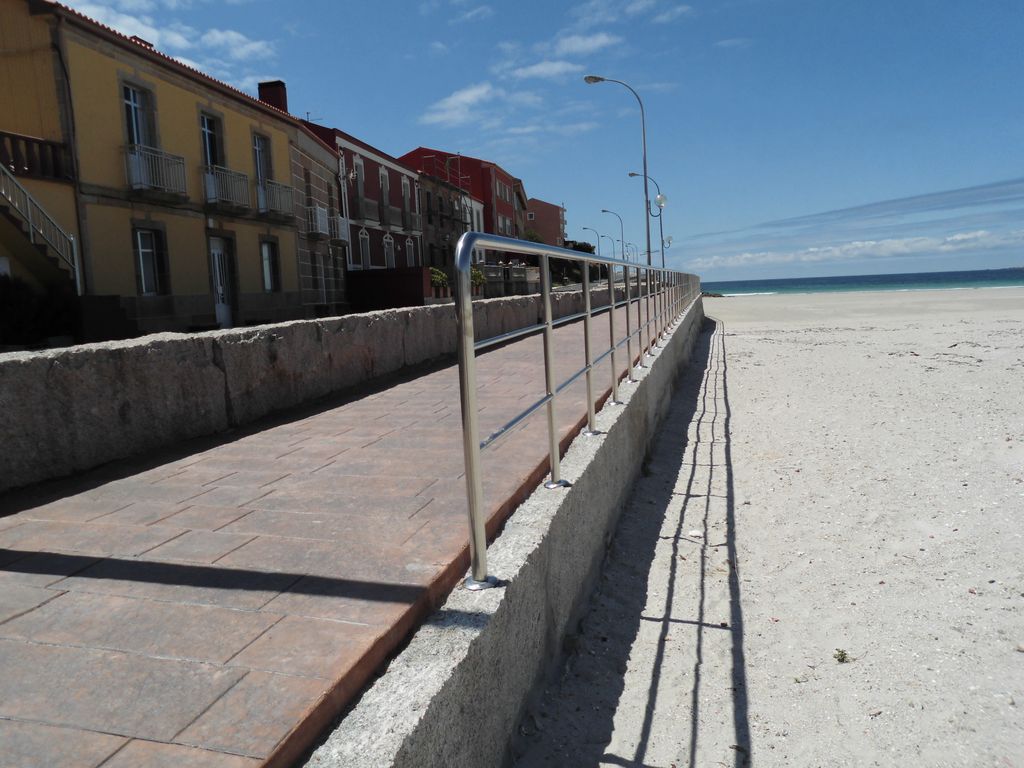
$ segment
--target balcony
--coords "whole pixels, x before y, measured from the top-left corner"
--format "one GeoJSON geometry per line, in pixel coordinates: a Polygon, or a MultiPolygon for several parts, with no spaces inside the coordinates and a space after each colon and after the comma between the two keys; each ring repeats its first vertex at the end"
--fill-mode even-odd
{"type": "Polygon", "coordinates": [[[59,180],[68,180],[74,178],[67,146],[61,143],[18,134],[0,131],[0,164],[6,167],[17,176],[59,180]]]}
{"type": "Polygon", "coordinates": [[[420,231],[422,228],[422,220],[420,214],[404,209],[402,211],[402,223],[403,229],[411,231],[420,231]]]}
{"type": "Polygon", "coordinates": [[[204,166],[204,184],[207,203],[214,205],[235,208],[249,208],[251,204],[250,200],[248,175],[220,166],[204,166]]]}
{"type": "Polygon", "coordinates": [[[126,146],[125,151],[126,177],[128,185],[132,190],[159,193],[178,196],[187,196],[185,162],[183,157],[167,153],[151,147],[136,144],[126,146]]]}
{"type": "Polygon", "coordinates": [[[380,222],[380,211],[377,201],[366,197],[357,196],[355,200],[354,213],[356,219],[372,222],[380,222]]]}
{"type": "Polygon", "coordinates": [[[328,209],[324,206],[314,205],[306,208],[305,234],[308,238],[317,239],[330,235],[330,217],[328,209]]]}
{"type": "Polygon", "coordinates": [[[350,225],[349,220],[344,217],[335,211],[331,210],[328,214],[329,237],[333,243],[340,244],[349,242],[349,231],[350,225]]]}
{"type": "Polygon", "coordinates": [[[397,229],[402,226],[402,209],[396,206],[389,205],[381,203],[382,224],[397,229]]]}
{"type": "Polygon", "coordinates": [[[282,216],[292,216],[294,212],[294,189],[290,186],[269,180],[264,180],[256,185],[256,197],[258,211],[263,214],[282,216]]]}

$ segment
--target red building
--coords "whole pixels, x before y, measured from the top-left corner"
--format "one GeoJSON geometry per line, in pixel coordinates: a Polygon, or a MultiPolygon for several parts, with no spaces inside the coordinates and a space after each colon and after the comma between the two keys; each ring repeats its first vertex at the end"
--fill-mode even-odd
{"type": "Polygon", "coordinates": [[[419,266],[423,263],[421,237],[422,232],[417,173],[406,164],[382,151],[338,129],[321,126],[303,121],[307,127],[329,145],[337,148],[341,175],[346,180],[351,230],[348,270],[387,269],[419,266]]]}
{"type": "MultiPolygon", "coordinates": [[[[445,166],[454,183],[467,190],[471,197],[483,202],[482,226],[473,225],[473,230],[520,239],[524,233],[524,212],[526,200],[521,181],[493,162],[425,147],[419,147],[399,157],[399,161],[413,168],[424,169],[445,166]]],[[[487,261],[497,260],[499,252],[487,251],[487,261]]]]}
{"type": "Polygon", "coordinates": [[[565,211],[564,207],[534,198],[529,198],[527,202],[525,228],[527,232],[533,232],[543,243],[554,246],[563,247],[565,242],[565,211]]]}

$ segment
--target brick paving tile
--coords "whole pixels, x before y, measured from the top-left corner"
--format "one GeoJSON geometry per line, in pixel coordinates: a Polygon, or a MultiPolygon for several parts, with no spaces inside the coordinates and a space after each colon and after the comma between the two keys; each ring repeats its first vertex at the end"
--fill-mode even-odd
{"type": "Polygon", "coordinates": [[[41,724],[0,719],[0,764],[5,768],[95,768],[127,742],[126,738],[41,724]]]}
{"type": "Polygon", "coordinates": [[[199,505],[191,505],[163,520],[164,523],[175,527],[213,531],[217,530],[250,512],[250,508],[240,507],[222,507],[199,505]]]}
{"type": "Polygon", "coordinates": [[[194,530],[185,533],[147,552],[146,557],[152,560],[166,560],[212,564],[227,554],[252,540],[253,536],[234,533],[212,532],[205,530],[194,530]]]}
{"type": "Polygon", "coordinates": [[[349,669],[357,663],[367,648],[373,645],[382,634],[381,628],[332,620],[288,616],[273,626],[231,660],[228,665],[308,677],[317,677],[333,680],[342,678],[349,669]]]}
{"type": "MultiPolygon", "coordinates": [[[[65,645],[122,651],[163,658],[224,663],[276,623],[282,617],[272,614],[195,605],[185,605],[140,599],[69,592],[26,614],[0,625],[0,637],[57,645],[65,645]]],[[[40,590],[52,598],[60,594],[49,590],[40,590]]]]}
{"type": "MultiPolygon", "coordinates": [[[[222,529],[224,535],[232,534],[247,540],[257,535],[268,535],[295,538],[340,541],[367,539],[376,535],[382,525],[386,525],[390,536],[403,540],[421,527],[422,523],[414,518],[407,519],[379,513],[363,515],[346,515],[329,512],[321,514],[274,510],[256,510],[222,529]]],[[[414,510],[413,514],[428,503],[424,498],[414,498],[414,503],[408,507],[414,510]]],[[[164,547],[171,546],[181,540],[177,539],[164,547]]],[[[151,554],[159,554],[160,547],[151,554]]]]}
{"type": "Polygon", "coordinates": [[[29,521],[0,533],[0,548],[28,550],[79,552],[97,555],[137,555],[183,533],[183,529],[164,526],[123,526],[42,521],[29,521]]]}
{"type": "Polygon", "coordinates": [[[216,606],[246,610],[257,610],[299,579],[295,574],[260,572],[186,564],[106,559],[50,586],[64,590],[143,598],[162,601],[216,606]]]}
{"type": "Polygon", "coordinates": [[[7,622],[15,617],[33,610],[44,603],[57,597],[60,593],[37,586],[33,586],[3,583],[0,592],[0,635],[4,633],[5,627],[4,622],[7,622]]]}
{"type": "Polygon", "coordinates": [[[138,740],[132,740],[111,759],[103,764],[102,768],[138,768],[143,765],[147,768],[257,768],[263,763],[259,759],[234,755],[191,747],[138,740]]]}
{"type": "Polygon", "coordinates": [[[213,750],[220,750],[261,758],[266,757],[296,725],[302,717],[325,693],[328,687],[326,680],[253,671],[173,740],[178,743],[198,746],[213,750]]]}
{"type": "MultiPolygon", "coordinates": [[[[186,766],[252,768],[271,758],[275,767],[291,763],[458,577],[467,538],[457,369],[448,367],[345,402],[198,443],[195,453],[160,463],[152,457],[106,465],[83,475],[0,497],[0,507],[17,513],[0,519],[0,744],[18,744],[32,765],[91,767],[115,752],[103,768],[186,766]]],[[[542,341],[536,336],[490,352],[478,359],[481,438],[543,395],[542,341]]],[[[546,424],[542,409],[483,452],[483,490],[492,532],[546,464],[546,424]]],[[[586,412],[582,379],[563,391],[556,404],[556,424],[566,436],[586,412]]],[[[574,348],[555,357],[556,378],[563,379],[583,365],[579,325],[555,331],[574,348]]],[[[599,394],[611,386],[605,365],[596,378],[599,394]]],[[[596,323],[597,350],[602,352],[608,326],[596,323]]],[[[12,761],[16,751],[0,749],[0,766],[12,761]]]]}
{"type": "Polygon", "coordinates": [[[244,675],[244,671],[212,665],[159,659],[99,650],[41,645],[0,639],[0,717],[45,722],[112,734],[168,741],[203,712],[244,675]],[[31,671],[31,685],[22,678],[26,669],[31,671]]]}

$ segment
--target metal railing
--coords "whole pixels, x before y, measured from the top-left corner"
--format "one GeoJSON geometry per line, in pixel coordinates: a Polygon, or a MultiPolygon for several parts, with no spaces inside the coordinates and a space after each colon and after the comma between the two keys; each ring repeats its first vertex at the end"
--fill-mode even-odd
{"type": "Polygon", "coordinates": [[[256,185],[257,206],[260,213],[292,214],[293,210],[293,205],[295,190],[288,185],[266,179],[256,185]]]}
{"type": "Polygon", "coordinates": [[[348,220],[336,211],[332,210],[328,213],[329,235],[330,239],[334,241],[347,243],[349,240],[349,224],[348,220]]]}
{"type": "Polygon", "coordinates": [[[167,193],[186,195],[186,182],[185,161],[183,157],[167,153],[152,147],[134,144],[126,146],[125,151],[126,177],[128,185],[134,190],[154,190],[167,193]]]}
{"type": "Polygon", "coordinates": [[[248,176],[243,173],[231,170],[222,166],[204,166],[204,180],[207,203],[222,203],[239,207],[250,207],[249,185],[248,176]]]}
{"type": "Polygon", "coordinates": [[[354,217],[361,220],[378,222],[380,219],[380,208],[377,201],[371,198],[357,195],[355,199],[354,212],[354,217]]]}
{"type": "Polygon", "coordinates": [[[326,207],[317,205],[306,208],[306,234],[311,236],[322,235],[328,235],[330,228],[330,216],[326,207]]]}
{"type": "Polygon", "coordinates": [[[481,452],[533,414],[546,408],[550,478],[544,485],[550,489],[567,486],[560,473],[560,444],[555,415],[556,397],[582,377],[586,378],[587,434],[596,434],[594,376],[599,364],[610,358],[611,373],[610,388],[612,404],[618,404],[620,374],[615,354],[625,345],[627,355],[626,378],[633,382],[634,362],[645,368],[644,357],[650,356],[675,323],[700,296],[700,280],[694,275],[644,264],[636,264],[527,241],[469,231],[459,239],[455,252],[457,333],[464,458],[469,518],[471,573],[465,583],[468,589],[484,589],[497,583],[487,572],[485,527],[481,471],[481,452]],[[478,341],[474,337],[471,282],[472,250],[480,247],[539,258],[542,322],[478,341]],[[545,395],[481,441],[477,401],[476,354],[480,351],[537,333],[543,334],[545,395]],[[552,311],[550,259],[554,258],[581,264],[583,311],[554,320],[552,311]],[[559,384],[554,379],[554,328],[582,319],[585,365],[559,384]],[[608,303],[596,309],[592,307],[590,265],[601,267],[607,274],[608,303]],[[608,314],[608,348],[595,355],[593,325],[594,316],[608,314]],[[625,335],[616,334],[616,310],[624,309],[625,335]],[[619,300],[620,274],[623,299],[619,300]],[[631,320],[635,308],[635,328],[631,320]]]}
{"type": "Polygon", "coordinates": [[[74,236],[64,231],[27,190],[18,181],[7,167],[0,165],[0,196],[6,201],[16,217],[20,219],[27,225],[29,241],[34,244],[46,244],[58,258],[71,270],[78,295],[82,295],[83,289],[77,244],[74,236]]]}
{"type": "Polygon", "coordinates": [[[402,226],[404,230],[418,231],[422,229],[421,223],[422,219],[420,214],[404,208],[402,210],[402,226]]]}

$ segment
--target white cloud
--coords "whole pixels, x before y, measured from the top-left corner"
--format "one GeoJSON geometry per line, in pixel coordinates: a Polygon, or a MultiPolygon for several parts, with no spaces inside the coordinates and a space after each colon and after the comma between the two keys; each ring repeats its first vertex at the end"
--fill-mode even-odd
{"type": "Polygon", "coordinates": [[[658,0],[633,0],[627,4],[624,10],[629,15],[636,15],[642,13],[651,9],[658,4],[658,0]]]}
{"type": "Polygon", "coordinates": [[[622,38],[608,33],[601,32],[590,35],[573,34],[559,39],[555,45],[554,52],[556,56],[587,55],[612,45],[622,42],[622,38]]]}
{"type": "Polygon", "coordinates": [[[681,4],[668,9],[657,14],[652,18],[652,22],[661,24],[668,23],[682,16],[691,14],[694,11],[690,5],[681,4]]]}
{"type": "Polygon", "coordinates": [[[583,66],[565,61],[543,61],[535,64],[515,69],[511,73],[514,77],[522,79],[529,78],[556,78],[583,71],[583,66]]]}
{"type": "Polygon", "coordinates": [[[1024,229],[997,234],[987,230],[975,230],[942,237],[932,236],[923,236],[852,241],[835,245],[812,247],[786,252],[772,251],[744,252],[736,254],[702,257],[689,262],[690,267],[700,269],[720,267],[740,267],[771,264],[834,262],[921,256],[930,256],[966,251],[981,251],[1024,244],[1024,229]]]}
{"type": "Polygon", "coordinates": [[[429,49],[432,54],[439,55],[446,55],[449,51],[449,47],[441,41],[432,41],[429,45],[429,49]]]}
{"type": "Polygon", "coordinates": [[[720,40],[714,43],[715,47],[726,48],[745,48],[750,46],[752,42],[749,38],[732,38],[720,40]]]}
{"type": "Polygon", "coordinates": [[[448,23],[453,25],[468,22],[485,20],[494,14],[494,10],[488,5],[482,5],[471,9],[451,19],[448,23]]]}
{"type": "Polygon", "coordinates": [[[421,123],[431,125],[440,125],[450,127],[466,124],[479,118],[475,108],[497,97],[499,91],[489,82],[482,82],[458,90],[431,105],[420,119],[421,123]]]}
{"type": "Polygon", "coordinates": [[[274,55],[273,45],[266,41],[254,40],[235,30],[210,29],[204,32],[200,40],[208,52],[226,57],[238,61],[244,61],[259,58],[268,58],[274,55]]]}

